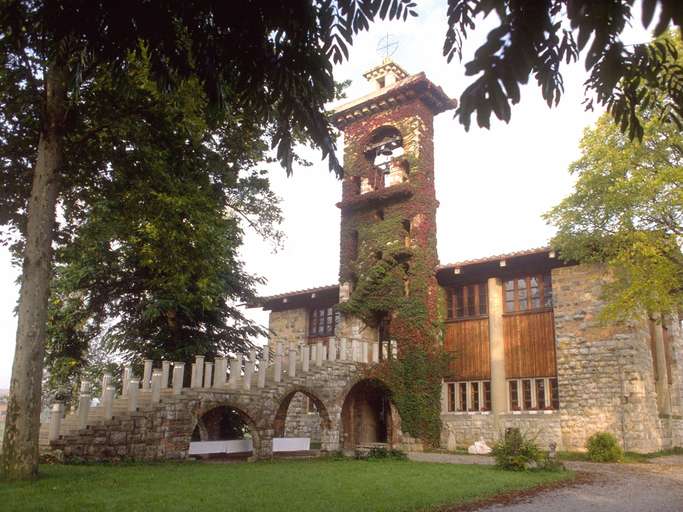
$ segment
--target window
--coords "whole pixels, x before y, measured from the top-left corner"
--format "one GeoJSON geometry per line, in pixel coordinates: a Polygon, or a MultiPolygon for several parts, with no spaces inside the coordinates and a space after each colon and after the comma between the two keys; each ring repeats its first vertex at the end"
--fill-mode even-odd
{"type": "Polygon", "coordinates": [[[451,320],[483,316],[488,314],[487,283],[480,283],[449,289],[447,291],[447,318],[451,320]]]}
{"type": "Polygon", "coordinates": [[[490,381],[468,381],[466,382],[451,382],[447,383],[447,412],[481,412],[490,411],[491,407],[491,392],[490,381]]]}
{"type": "Polygon", "coordinates": [[[532,379],[512,379],[508,380],[509,394],[509,410],[514,411],[532,411],[555,410],[559,410],[559,391],[557,378],[534,378],[532,379]]]}
{"type": "Polygon", "coordinates": [[[314,309],[310,311],[309,324],[309,336],[333,336],[335,331],[335,326],[339,318],[339,314],[332,305],[329,307],[314,309]]]}
{"type": "Polygon", "coordinates": [[[543,275],[532,275],[506,280],[503,287],[504,291],[504,297],[505,313],[514,313],[528,311],[538,310],[552,307],[552,287],[550,274],[543,275]]]}

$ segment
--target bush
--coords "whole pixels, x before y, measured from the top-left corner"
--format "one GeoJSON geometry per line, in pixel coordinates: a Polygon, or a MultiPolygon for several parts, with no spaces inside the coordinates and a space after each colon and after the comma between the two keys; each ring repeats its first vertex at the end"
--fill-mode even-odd
{"type": "Polygon", "coordinates": [[[614,435],[606,432],[600,432],[594,434],[587,440],[586,447],[588,451],[588,458],[594,462],[620,462],[623,458],[623,451],[619,445],[617,440],[614,435]]]}
{"type": "Polygon", "coordinates": [[[494,445],[492,452],[496,462],[496,466],[503,469],[517,471],[523,471],[533,467],[537,467],[541,459],[541,453],[538,447],[533,441],[528,439],[516,428],[511,428],[506,430],[505,434],[503,439],[494,445]]]}
{"type": "Polygon", "coordinates": [[[365,458],[368,460],[386,459],[395,460],[407,460],[407,455],[403,452],[399,450],[395,449],[388,449],[381,447],[374,447],[369,450],[369,452],[365,458]]]}

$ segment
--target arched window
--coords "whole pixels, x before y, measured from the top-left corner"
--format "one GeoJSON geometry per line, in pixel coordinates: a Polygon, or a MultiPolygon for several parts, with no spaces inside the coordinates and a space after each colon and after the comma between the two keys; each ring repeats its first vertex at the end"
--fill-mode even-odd
{"type": "Polygon", "coordinates": [[[405,164],[400,158],[404,154],[403,141],[400,133],[396,128],[389,126],[384,126],[376,130],[371,137],[369,142],[364,151],[365,156],[372,164],[377,171],[376,177],[376,181],[371,188],[376,189],[399,184],[405,182],[407,178],[407,172],[405,164]]]}

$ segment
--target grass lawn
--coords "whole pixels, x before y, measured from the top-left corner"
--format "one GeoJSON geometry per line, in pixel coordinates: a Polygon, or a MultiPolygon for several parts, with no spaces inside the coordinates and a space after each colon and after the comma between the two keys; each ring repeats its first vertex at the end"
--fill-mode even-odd
{"type": "MultiPolygon", "coordinates": [[[[656,458],[673,455],[683,455],[683,448],[679,447],[675,447],[675,448],[663,450],[658,452],[648,453],[625,452],[622,462],[625,463],[647,463],[656,458]]],[[[590,461],[586,452],[558,452],[559,460],[568,461],[590,461]]]]}
{"type": "Polygon", "coordinates": [[[330,512],[339,511],[402,511],[423,510],[440,505],[454,505],[508,491],[528,488],[574,476],[569,472],[558,473],[538,472],[517,473],[502,471],[489,466],[421,463],[406,461],[368,461],[322,459],[318,460],[283,461],[232,464],[176,463],[113,465],[55,465],[41,466],[41,478],[35,482],[8,483],[0,481],[0,509],[4,511],[139,511],[210,511],[221,510],[253,512],[264,511],[330,512]]]}

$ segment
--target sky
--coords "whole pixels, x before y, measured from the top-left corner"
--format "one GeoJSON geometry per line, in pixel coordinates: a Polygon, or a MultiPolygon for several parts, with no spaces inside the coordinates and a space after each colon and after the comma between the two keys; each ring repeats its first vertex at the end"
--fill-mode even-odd
{"type": "MultiPolygon", "coordinates": [[[[568,174],[569,164],[580,156],[579,143],[583,130],[595,122],[601,111],[586,112],[582,104],[586,74],[582,62],[564,68],[565,92],[558,107],[548,108],[533,81],[522,89],[522,101],[513,107],[511,123],[506,124],[493,119],[490,130],[478,128],[475,122],[467,133],[449,111],[435,117],[435,187],[440,206],[437,215],[438,250],[441,264],[546,245],[554,231],[540,216],[571,192],[575,178],[568,174]]],[[[341,199],[341,183],[332,175],[316,150],[303,149],[302,154],[315,165],[296,169],[290,178],[276,164],[269,168],[273,190],[280,196],[285,220],[281,227],[286,235],[284,246],[277,251],[253,233],[248,232],[242,254],[246,269],[268,280],[258,291],[264,295],[336,283],[338,273],[340,212],[334,205],[341,199]]],[[[372,90],[361,74],[379,64],[384,55],[377,52],[378,41],[388,33],[398,41],[398,47],[392,58],[410,74],[422,71],[451,97],[457,97],[473,79],[464,75],[464,64],[485,38],[491,19],[481,23],[466,44],[462,64],[455,58],[449,65],[441,54],[446,27],[445,1],[418,1],[418,17],[405,22],[381,22],[356,37],[347,61],[334,68],[335,80],[353,80],[347,91],[349,101],[372,90]]],[[[0,248],[0,389],[9,387],[17,321],[13,313],[19,291],[15,283],[19,270],[11,265],[8,250],[0,248]]],[[[637,28],[628,29],[623,38],[629,43],[648,41],[649,35],[636,23],[637,28]]],[[[261,310],[248,310],[251,319],[267,325],[268,313],[261,310]]],[[[340,140],[338,154],[341,159],[344,142],[340,140]]]]}

